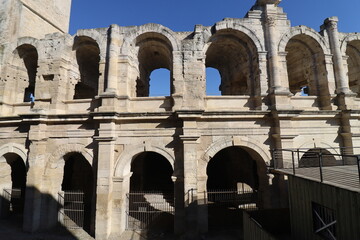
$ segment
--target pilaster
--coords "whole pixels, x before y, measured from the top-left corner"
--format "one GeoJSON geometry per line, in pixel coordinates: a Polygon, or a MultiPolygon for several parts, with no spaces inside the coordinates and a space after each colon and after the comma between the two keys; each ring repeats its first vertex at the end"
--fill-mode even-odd
{"type": "Polygon", "coordinates": [[[94,137],[98,145],[98,151],[97,158],[98,156],[97,167],[97,188],[96,195],[97,193],[96,208],[96,228],[95,235],[96,239],[107,239],[111,233],[112,209],[112,200],[113,183],[114,155],[116,137],[115,134],[115,122],[105,122],[100,124],[99,131],[99,136],[94,137]]]}

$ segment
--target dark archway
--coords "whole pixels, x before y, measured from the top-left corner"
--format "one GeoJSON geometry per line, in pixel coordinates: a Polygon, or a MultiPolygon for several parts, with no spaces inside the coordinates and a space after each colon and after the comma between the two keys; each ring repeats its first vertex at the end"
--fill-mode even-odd
{"type": "Polygon", "coordinates": [[[322,166],[334,166],[339,165],[339,164],[334,156],[328,150],[320,148],[313,148],[304,153],[299,162],[299,167],[304,167],[302,168],[311,167],[319,167],[320,165],[320,153],[322,156],[322,166]]]}
{"type": "Polygon", "coordinates": [[[321,46],[315,39],[304,34],[299,34],[290,39],[286,47],[287,56],[286,57],[290,92],[295,95],[304,96],[317,96],[317,104],[320,109],[328,109],[330,106],[330,96],[327,77],[327,72],[325,62],[325,55],[321,46]]]}
{"type": "Polygon", "coordinates": [[[91,233],[93,232],[93,221],[94,223],[93,215],[94,217],[93,211],[94,183],[94,179],[92,167],[84,157],[84,156],[79,153],[71,153],[64,157],[65,161],[63,181],[62,182],[61,188],[64,193],[64,212],[77,226],[82,227],[88,232],[91,233]]]}
{"type": "Polygon", "coordinates": [[[347,64],[348,62],[348,70],[349,84],[350,88],[353,92],[357,94],[357,97],[360,97],[360,40],[355,40],[348,43],[346,51],[346,55],[348,56],[347,64]]]}
{"type": "MultiPolygon", "coordinates": [[[[221,82],[219,89],[222,95],[245,95],[253,97],[258,94],[259,84],[259,70],[258,55],[256,47],[252,40],[244,33],[234,30],[222,30],[215,33],[210,40],[211,43],[206,53],[206,67],[216,68],[219,72],[221,77],[221,82]]],[[[214,84],[207,79],[206,85],[214,84]]]]}
{"type": "Polygon", "coordinates": [[[237,147],[228,147],[218,152],[210,161],[207,167],[207,172],[208,178],[207,182],[208,202],[208,216],[209,230],[215,230],[227,228],[231,229],[234,228],[238,229],[242,222],[242,209],[256,209],[258,204],[258,192],[260,184],[259,167],[253,153],[245,148],[237,147]]]}
{"type": "Polygon", "coordinates": [[[158,33],[151,32],[140,35],[136,39],[136,45],[139,49],[138,52],[138,68],[139,74],[136,80],[136,97],[147,97],[151,95],[150,88],[150,83],[154,88],[164,88],[164,85],[167,85],[166,89],[171,89],[165,94],[171,95],[173,91],[173,84],[172,80],[173,76],[173,65],[172,46],[170,41],[164,36],[158,33]],[[150,81],[150,76],[153,71],[158,69],[166,69],[171,73],[168,75],[168,79],[164,79],[161,81],[156,81],[156,79],[152,79],[151,84],[150,81]]]}
{"type": "Polygon", "coordinates": [[[23,101],[25,102],[30,102],[35,95],[35,87],[36,79],[38,64],[38,53],[35,47],[29,44],[24,44],[16,48],[19,57],[22,59],[27,73],[27,87],[26,85],[24,90],[23,101]]]}
{"type": "Polygon", "coordinates": [[[98,45],[96,41],[88,37],[82,36],[75,38],[74,45],[74,50],[76,50],[76,57],[79,68],[80,76],[79,82],[76,84],[75,88],[74,99],[83,99],[94,98],[98,93],[99,78],[100,74],[99,70],[100,54],[100,50],[98,45]]]}
{"type": "Polygon", "coordinates": [[[11,172],[11,184],[8,184],[9,188],[1,189],[4,200],[1,207],[2,207],[1,212],[2,217],[9,217],[13,218],[16,222],[21,223],[23,222],[23,217],[25,200],[26,180],[27,174],[27,170],[24,162],[22,158],[18,155],[14,153],[8,153],[3,156],[6,160],[6,163],[10,166],[11,172]]]}
{"type": "Polygon", "coordinates": [[[134,230],[146,230],[149,232],[173,232],[174,226],[174,216],[175,212],[174,207],[174,185],[172,179],[173,170],[171,165],[166,158],[159,154],[154,152],[143,152],[135,157],[131,165],[131,169],[132,175],[130,179],[130,192],[127,196],[128,204],[127,225],[127,229],[134,230]]]}

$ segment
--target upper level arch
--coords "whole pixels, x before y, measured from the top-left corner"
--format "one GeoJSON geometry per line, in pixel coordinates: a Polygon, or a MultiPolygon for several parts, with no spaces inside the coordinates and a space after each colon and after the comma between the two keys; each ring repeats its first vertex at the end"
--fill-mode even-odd
{"type": "MultiPolygon", "coordinates": [[[[238,31],[242,33],[252,40],[253,44],[255,45],[258,52],[262,52],[266,51],[264,45],[264,44],[256,34],[256,33],[246,26],[238,22],[234,19],[227,18],[222,21],[218,22],[214,25],[214,33],[215,33],[222,30],[233,30],[238,31]]],[[[210,40],[208,39],[205,41],[207,42],[210,40]]],[[[206,51],[208,49],[205,49],[205,53],[206,51]]]]}
{"type": "Polygon", "coordinates": [[[289,41],[294,37],[298,35],[305,35],[311,37],[321,48],[323,53],[326,54],[331,54],[330,47],[329,43],[325,40],[325,38],[319,34],[316,30],[312,29],[312,28],[301,25],[302,26],[296,26],[291,28],[288,32],[284,33],[280,39],[278,46],[278,52],[286,52],[286,48],[288,44],[289,41]]]}
{"type": "Polygon", "coordinates": [[[80,29],[82,30],[78,30],[76,34],[72,36],[74,40],[75,39],[79,37],[86,37],[93,40],[98,46],[100,52],[99,54],[101,63],[102,62],[106,60],[107,44],[108,39],[107,34],[107,29],[80,29]]]}
{"type": "Polygon", "coordinates": [[[349,86],[352,92],[356,93],[358,98],[359,96],[360,98],[360,35],[356,34],[351,34],[349,35],[343,40],[341,48],[342,48],[343,53],[344,56],[347,56],[348,75],[349,81],[349,86]]]}
{"type": "Polygon", "coordinates": [[[144,97],[153,96],[153,94],[150,90],[150,85],[156,85],[157,88],[164,88],[163,95],[171,95],[173,83],[172,84],[173,76],[173,46],[171,42],[165,35],[155,32],[146,32],[137,36],[134,40],[135,51],[137,63],[136,82],[136,97],[144,97]],[[169,72],[168,79],[150,79],[152,72],[158,69],[165,69],[169,72]],[[163,83],[159,82],[162,81],[163,83]]]}
{"type": "Polygon", "coordinates": [[[35,95],[35,87],[37,76],[38,63],[39,55],[37,49],[37,40],[32,38],[21,38],[18,42],[17,46],[12,53],[11,64],[7,70],[9,76],[14,76],[16,81],[9,85],[9,89],[12,93],[13,103],[30,102],[35,95]]]}
{"type": "Polygon", "coordinates": [[[75,86],[74,94],[73,99],[81,99],[94,98],[98,94],[99,84],[99,78],[100,74],[99,70],[100,56],[100,49],[98,44],[93,38],[86,36],[75,36],[73,46],[73,51],[75,51],[76,56],[76,60],[79,68],[80,78],[78,82],[75,86]]]}
{"type": "Polygon", "coordinates": [[[304,33],[303,28],[300,28],[292,32],[292,35],[287,35],[286,39],[289,38],[283,52],[286,52],[286,61],[289,84],[290,92],[295,95],[304,96],[316,96],[316,105],[321,109],[327,109],[331,106],[328,79],[328,72],[326,66],[326,61],[325,53],[328,49],[324,46],[324,42],[318,39],[318,36],[313,32],[309,31],[310,34],[304,33]]]}
{"type": "MultiPolygon", "coordinates": [[[[217,69],[219,72],[221,77],[219,89],[222,95],[244,95],[253,96],[257,95],[260,78],[258,51],[258,47],[250,37],[242,31],[227,28],[225,29],[219,29],[209,38],[208,38],[204,48],[205,58],[205,66],[217,69]]],[[[211,84],[208,81],[207,84],[211,84]]]]}
{"type": "Polygon", "coordinates": [[[142,25],[138,27],[135,27],[126,32],[124,36],[124,43],[121,47],[121,49],[120,53],[126,55],[130,54],[132,50],[136,43],[138,37],[142,35],[145,36],[150,33],[157,34],[162,36],[161,38],[165,39],[165,41],[169,44],[172,51],[180,51],[181,49],[181,45],[180,41],[176,36],[175,32],[174,32],[170,29],[162,25],[153,23],[147,23],[149,24],[142,25]]]}
{"type": "Polygon", "coordinates": [[[360,41],[360,33],[352,33],[348,34],[342,39],[340,49],[341,47],[341,53],[342,51],[343,55],[346,55],[347,48],[349,43],[353,41],[360,41]]]}

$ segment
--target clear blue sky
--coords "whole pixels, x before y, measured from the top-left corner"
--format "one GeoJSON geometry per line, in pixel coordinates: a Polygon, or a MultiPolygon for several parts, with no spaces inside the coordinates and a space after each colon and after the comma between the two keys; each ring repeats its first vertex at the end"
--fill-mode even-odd
{"type": "MultiPolygon", "coordinates": [[[[192,31],[195,24],[201,24],[209,26],[226,17],[242,18],[255,2],[255,0],[224,0],[220,1],[210,0],[180,0],[176,1],[170,0],[107,0],[72,0],[72,10],[70,28],[70,33],[73,34],[79,29],[95,28],[106,27],[113,23],[123,26],[140,25],[152,22],[161,24],[175,31],[192,31]]],[[[340,30],[344,32],[353,32],[360,31],[360,0],[283,0],[280,5],[288,15],[288,18],[292,21],[292,25],[305,25],[318,30],[324,19],[331,16],[338,16],[340,19],[340,30]]]]}
{"type": "MultiPolygon", "coordinates": [[[[112,24],[117,24],[121,26],[125,26],[140,25],[148,23],[159,23],[175,31],[193,31],[195,25],[200,24],[210,26],[226,17],[237,18],[242,18],[255,2],[255,0],[223,0],[219,1],[211,0],[180,0],[176,1],[170,0],[102,0],[72,0],[72,8],[70,26],[70,34],[75,34],[78,29],[99,28],[107,27],[112,24]]],[[[292,26],[301,25],[305,25],[313,28],[318,31],[325,18],[333,16],[339,16],[339,27],[341,32],[360,32],[360,0],[283,0],[280,5],[288,15],[288,17],[291,21],[292,26]]],[[[159,95],[169,95],[167,90],[160,89],[156,94],[151,88],[152,96],[159,95]]],[[[159,72],[160,76],[155,76],[151,75],[151,79],[163,79],[164,72],[159,72]]],[[[214,92],[210,95],[218,95],[217,90],[218,86],[214,86],[209,92],[214,92]]],[[[212,73],[211,75],[217,78],[216,74],[212,73]]],[[[169,79],[167,75],[164,79],[169,79]]]]}

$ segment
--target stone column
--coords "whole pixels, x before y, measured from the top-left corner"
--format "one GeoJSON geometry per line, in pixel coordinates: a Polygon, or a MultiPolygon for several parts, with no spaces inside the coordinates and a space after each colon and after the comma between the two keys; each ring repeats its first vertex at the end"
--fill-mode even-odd
{"type": "Polygon", "coordinates": [[[265,39],[268,52],[268,56],[267,56],[269,67],[270,90],[272,106],[273,109],[291,109],[290,99],[289,84],[288,79],[283,78],[282,72],[286,71],[281,63],[282,59],[278,51],[277,42],[278,44],[279,34],[276,27],[276,24],[278,20],[278,10],[277,5],[270,2],[270,4],[265,4],[263,7],[265,15],[265,39]]]}
{"type": "Polygon", "coordinates": [[[326,30],[328,34],[330,43],[331,51],[333,54],[333,61],[334,65],[335,77],[337,84],[337,93],[351,94],[351,91],[350,91],[348,78],[344,67],[344,62],[343,57],[341,51],[339,34],[338,29],[338,18],[336,17],[330,17],[332,18],[327,18],[324,23],[326,30]]]}
{"type": "Polygon", "coordinates": [[[278,33],[276,28],[277,16],[277,7],[273,4],[267,4],[264,6],[265,10],[265,36],[267,44],[268,56],[268,61],[270,70],[271,88],[272,92],[276,94],[285,94],[287,95],[289,91],[287,86],[284,85],[281,81],[281,73],[280,69],[281,67],[280,60],[277,47],[278,33]]]}
{"type": "Polygon", "coordinates": [[[96,195],[97,193],[96,210],[96,228],[95,235],[96,239],[102,239],[106,240],[109,236],[111,232],[112,199],[113,183],[114,156],[115,142],[116,139],[115,134],[115,122],[108,122],[106,123],[101,123],[99,129],[99,136],[94,138],[98,142],[97,167],[97,188],[96,195]]]}
{"type": "Polygon", "coordinates": [[[119,51],[120,47],[119,30],[117,25],[114,24],[110,26],[109,31],[110,31],[109,35],[110,41],[109,39],[108,54],[108,61],[107,82],[107,87],[105,91],[107,93],[112,93],[116,94],[117,92],[118,69],[118,63],[119,51]]]}

